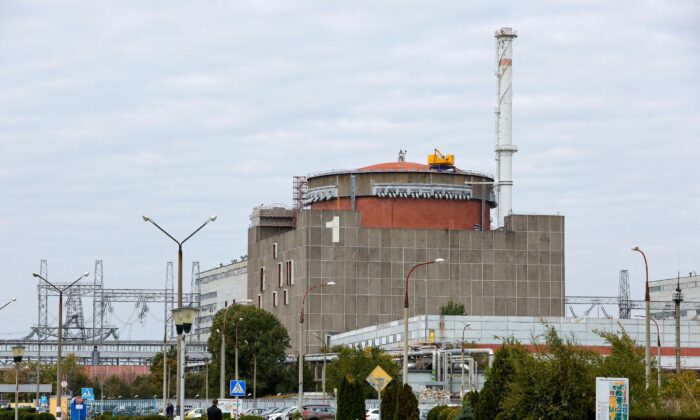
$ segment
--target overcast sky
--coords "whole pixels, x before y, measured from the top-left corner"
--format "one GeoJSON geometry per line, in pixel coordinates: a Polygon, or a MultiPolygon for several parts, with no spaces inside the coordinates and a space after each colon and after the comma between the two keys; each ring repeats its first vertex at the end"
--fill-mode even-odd
{"type": "MultiPolygon", "coordinates": [[[[675,276],[679,260],[681,273],[700,269],[700,164],[700,86],[700,4],[696,1],[530,1],[526,2],[308,1],[245,1],[92,2],[5,0],[0,3],[0,260],[4,301],[15,295],[18,301],[0,312],[0,338],[24,336],[36,321],[36,283],[30,274],[47,258],[51,281],[69,281],[94,268],[95,259],[102,259],[107,287],[163,287],[166,261],[176,258],[176,245],[140,218],[146,213],[179,238],[187,235],[212,213],[220,217],[185,246],[185,274],[194,259],[205,269],[245,254],[250,208],[261,203],[291,203],[292,176],[337,168],[349,169],[396,159],[399,148],[408,150],[407,160],[423,163],[434,147],[455,155],[459,168],[494,173],[495,29],[509,25],[519,33],[514,45],[513,142],[520,148],[513,160],[515,213],[566,215],[566,288],[569,295],[616,295],[619,269],[629,269],[634,298],[643,296],[643,261],[630,247],[637,244],[648,253],[651,279],[675,276]]],[[[162,309],[156,307],[145,323],[123,329],[122,338],[145,338],[162,320],[162,309]]],[[[114,316],[133,323],[135,309],[129,305],[114,316]]]]}

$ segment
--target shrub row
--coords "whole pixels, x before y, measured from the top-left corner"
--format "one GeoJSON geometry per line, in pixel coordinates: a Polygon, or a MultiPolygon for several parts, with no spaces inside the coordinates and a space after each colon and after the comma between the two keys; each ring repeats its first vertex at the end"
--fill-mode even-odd
{"type": "Polygon", "coordinates": [[[450,406],[440,405],[434,407],[429,411],[427,416],[427,420],[457,420],[461,411],[461,407],[455,406],[450,406]]]}
{"type": "MultiPolygon", "coordinates": [[[[34,412],[34,409],[23,411],[21,408],[19,411],[19,420],[55,420],[55,418],[52,414],[48,413],[38,413],[34,412]]],[[[8,411],[9,410],[0,411],[0,420],[14,420],[14,410],[8,411]]]]}

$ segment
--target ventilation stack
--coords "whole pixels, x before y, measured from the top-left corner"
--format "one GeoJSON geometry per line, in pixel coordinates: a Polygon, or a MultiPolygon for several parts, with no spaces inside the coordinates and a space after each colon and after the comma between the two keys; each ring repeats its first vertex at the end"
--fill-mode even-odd
{"type": "Polygon", "coordinates": [[[496,125],[496,145],[495,149],[497,166],[496,182],[497,190],[497,201],[498,205],[496,209],[499,228],[504,226],[504,217],[512,213],[512,155],[517,151],[517,147],[512,144],[512,42],[518,35],[510,28],[505,27],[495,31],[496,45],[496,61],[497,90],[496,125]]]}

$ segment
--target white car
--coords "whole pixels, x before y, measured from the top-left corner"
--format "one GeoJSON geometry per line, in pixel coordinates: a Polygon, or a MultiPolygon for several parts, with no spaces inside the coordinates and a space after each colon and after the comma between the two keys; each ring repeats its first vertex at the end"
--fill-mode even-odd
{"type": "Polygon", "coordinates": [[[379,409],[373,408],[375,409],[370,409],[366,410],[366,417],[365,415],[366,420],[380,420],[379,413],[379,409]]]}
{"type": "Polygon", "coordinates": [[[293,413],[297,411],[298,411],[295,405],[294,406],[283,409],[282,411],[268,415],[267,420],[290,420],[293,413]]]}

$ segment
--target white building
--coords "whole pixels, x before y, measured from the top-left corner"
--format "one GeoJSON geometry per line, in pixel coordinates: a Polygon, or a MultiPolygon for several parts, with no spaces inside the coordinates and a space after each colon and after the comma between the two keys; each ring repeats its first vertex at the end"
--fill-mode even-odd
{"type": "Polygon", "coordinates": [[[247,260],[243,260],[224,265],[201,272],[196,280],[200,290],[200,311],[196,323],[194,335],[200,340],[204,341],[208,340],[214,315],[220,310],[236,302],[244,302],[247,298],[247,260]]]}
{"type": "MultiPolygon", "coordinates": [[[[649,281],[650,291],[650,297],[651,301],[662,301],[669,302],[663,312],[660,316],[664,318],[672,318],[674,315],[674,305],[673,300],[679,283],[684,302],[700,302],[700,277],[695,272],[691,272],[688,276],[677,277],[653,281],[649,281]]],[[[681,319],[685,319],[696,320],[700,319],[700,309],[686,309],[681,307],[681,319]]]]}
{"type": "MultiPolygon", "coordinates": [[[[634,318],[630,319],[587,318],[478,316],[455,316],[423,315],[409,318],[409,345],[417,347],[434,344],[459,346],[460,342],[472,343],[475,347],[496,349],[500,347],[504,338],[514,337],[527,347],[537,342],[542,342],[542,336],[547,325],[554,327],[561,336],[573,339],[578,345],[599,351],[609,346],[597,331],[620,332],[623,328],[638,344],[643,345],[645,337],[645,319],[634,318]]],[[[390,322],[337,334],[330,336],[330,346],[343,345],[357,347],[376,346],[390,351],[403,349],[403,320],[390,322]]],[[[681,364],[683,368],[700,370],[700,321],[681,320],[681,364]]],[[[661,342],[661,366],[665,369],[673,369],[675,365],[675,324],[673,319],[658,320],[661,342]]],[[[656,330],[652,324],[652,354],[656,356],[656,330]]]]}

